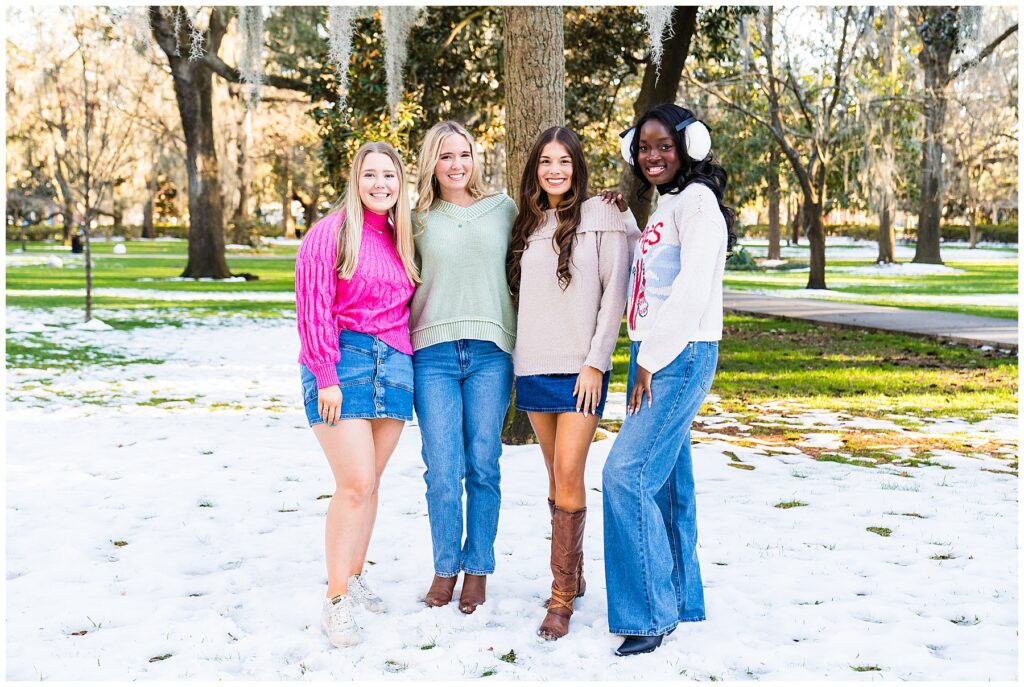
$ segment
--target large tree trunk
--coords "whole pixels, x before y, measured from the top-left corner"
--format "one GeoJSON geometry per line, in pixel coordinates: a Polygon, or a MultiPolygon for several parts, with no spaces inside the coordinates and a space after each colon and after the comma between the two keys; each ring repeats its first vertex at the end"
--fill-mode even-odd
{"type": "MultiPolygon", "coordinates": [[[[879,222],[877,263],[890,264],[895,262],[895,239],[893,225],[893,217],[895,206],[895,191],[893,187],[895,180],[891,171],[895,165],[895,156],[893,140],[893,115],[887,109],[880,112],[882,119],[882,143],[880,153],[884,158],[886,173],[879,175],[878,181],[879,201],[879,222]]],[[[899,49],[899,29],[896,9],[891,7],[886,10],[887,33],[883,55],[883,68],[890,78],[891,89],[895,89],[897,82],[898,66],[897,57],[899,49]]]]}
{"type": "Polygon", "coordinates": [[[879,215],[878,252],[877,263],[891,264],[895,262],[895,238],[892,220],[893,214],[892,198],[890,194],[883,193],[879,215]]]}
{"type": "Polygon", "coordinates": [[[949,66],[959,33],[955,28],[959,9],[955,7],[929,6],[911,8],[911,17],[922,42],[922,49],[917,55],[924,74],[924,135],[922,146],[920,205],[914,263],[942,264],[940,253],[940,228],[942,204],[942,171],[943,131],[946,108],[945,90],[949,79],[949,66]]]}
{"type": "Polygon", "coordinates": [[[87,217],[87,222],[83,225],[82,232],[84,240],[84,262],[86,287],[85,302],[85,322],[89,322],[92,318],[92,272],[91,249],[91,228],[87,217]]]}
{"type": "MultiPolygon", "coordinates": [[[[641,90],[634,104],[634,121],[655,105],[674,102],[696,24],[698,6],[681,6],[674,9],[671,22],[671,36],[664,42],[663,55],[659,78],[655,65],[647,58],[641,90]]],[[[649,215],[654,190],[650,189],[643,200],[637,197],[641,183],[627,164],[623,161],[620,189],[635,217],[638,225],[643,228],[649,215]]]]}
{"type": "Polygon", "coordinates": [[[303,211],[303,219],[305,231],[308,231],[316,221],[318,217],[317,206],[317,200],[319,197],[319,189],[318,185],[314,184],[312,189],[307,193],[306,189],[299,187],[295,187],[293,191],[293,199],[298,201],[302,205],[303,211]]]}
{"type": "Polygon", "coordinates": [[[777,147],[773,145],[770,155],[768,175],[768,244],[767,259],[772,260],[781,260],[780,236],[781,232],[780,215],[780,188],[779,173],[780,155],[777,147]]]}
{"type": "Polygon", "coordinates": [[[973,204],[968,210],[969,222],[969,248],[974,249],[977,247],[977,220],[978,210],[973,204]]]}
{"type": "Polygon", "coordinates": [[[74,205],[73,193],[66,175],[64,174],[62,162],[58,159],[54,167],[55,176],[60,192],[62,218],[63,222],[63,245],[70,245],[71,236],[75,228],[74,205]]]}
{"type": "Polygon", "coordinates": [[[284,163],[282,173],[282,193],[281,197],[282,209],[282,234],[284,238],[295,238],[295,225],[294,218],[291,211],[291,207],[293,196],[293,181],[290,163],[290,153],[286,153],[283,161],[284,163]]]}
{"type": "MultiPolygon", "coordinates": [[[[564,60],[563,13],[562,6],[512,6],[503,8],[504,26],[504,76],[506,99],[506,178],[509,195],[516,197],[519,183],[529,151],[539,134],[551,126],[564,124],[565,67],[564,60]]],[[[526,414],[514,412],[514,397],[506,416],[502,438],[506,443],[520,444],[532,441],[532,431],[526,414]]]]}
{"type": "Polygon", "coordinates": [[[155,230],[154,215],[156,196],[158,188],[157,181],[157,171],[154,165],[151,169],[146,179],[146,199],[143,206],[143,218],[141,230],[141,237],[149,239],[155,238],[155,230]]]}
{"type": "Polygon", "coordinates": [[[506,181],[509,194],[517,198],[519,182],[529,151],[539,134],[551,126],[564,125],[564,103],[565,83],[563,13],[561,6],[517,6],[503,8],[504,24],[504,74],[506,98],[506,181]]]}
{"type": "MultiPolygon", "coordinates": [[[[223,278],[231,276],[225,257],[223,199],[214,136],[212,108],[212,72],[203,60],[189,60],[188,31],[182,30],[179,37],[158,8],[152,6],[150,15],[153,31],[158,43],[168,58],[186,145],[186,166],[188,177],[189,240],[187,265],[181,276],[223,278]]],[[[210,27],[206,33],[204,46],[212,55],[218,51],[226,27],[219,7],[211,10],[210,27]]],[[[175,7],[174,11],[182,13],[182,21],[189,21],[183,9],[175,7]]]]}
{"type": "Polygon", "coordinates": [[[803,225],[803,204],[801,200],[797,199],[796,202],[795,209],[792,215],[790,230],[791,230],[791,242],[793,246],[799,245],[799,239],[803,225]]]}
{"type": "Polygon", "coordinates": [[[806,198],[803,204],[804,219],[810,248],[810,271],[806,289],[826,289],[825,274],[825,233],[821,205],[806,198]]]}
{"type": "Polygon", "coordinates": [[[928,100],[925,106],[925,130],[922,148],[920,205],[914,263],[942,264],[940,253],[940,228],[942,204],[942,135],[946,105],[945,97],[934,93],[928,100]]]}

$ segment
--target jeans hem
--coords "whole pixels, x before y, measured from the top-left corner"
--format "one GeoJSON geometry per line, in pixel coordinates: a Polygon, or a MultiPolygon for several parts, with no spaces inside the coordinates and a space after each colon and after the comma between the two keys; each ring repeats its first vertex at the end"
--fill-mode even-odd
{"type": "Polygon", "coordinates": [[[488,571],[485,572],[473,570],[463,567],[462,571],[468,574],[480,576],[492,575],[494,573],[494,569],[492,568],[488,571]]]}
{"type": "Polygon", "coordinates": [[[705,615],[696,616],[691,618],[681,618],[679,622],[681,623],[700,622],[707,620],[705,615]]]}
{"type": "Polygon", "coordinates": [[[678,622],[659,630],[646,630],[642,631],[626,630],[619,628],[609,628],[609,633],[622,636],[642,636],[646,637],[664,635],[675,629],[678,624],[678,622]]]}
{"type": "Polygon", "coordinates": [[[435,576],[443,578],[450,578],[456,577],[460,574],[458,571],[449,574],[447,573],[440,573],[435,570],[435,576]]]}

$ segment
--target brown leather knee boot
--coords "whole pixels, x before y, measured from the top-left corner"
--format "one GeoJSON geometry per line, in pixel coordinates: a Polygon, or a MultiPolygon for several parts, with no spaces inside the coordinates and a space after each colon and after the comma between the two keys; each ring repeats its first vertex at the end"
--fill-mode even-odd
{"type": "MultiPolygon", "coordinates": [[[[583,575],[583,557],[581,555],[578,572],[578,591],[575,598],[580,598],[585,595],[586,587],[586,581],[583,575]]],[[[555,509],[555,503],[550,497],[547,501],[553,524],[554,513],[555,509]]],[[[550,597],[544,602],[543,606],[546,608],[550,605],[551,599],[550,597]]]]}
{"type": "Polygon", "coordinates": [[[567,634],[569,627],[569,620],[573,612],[573,603],[579,591],[580,569],[582,557],[582,545],[586,514],[586,508],[573,512],[569,512],[555,506],[553,510],[551,549],[551,567],[553,578],[550,599],[546,615],[537,633],[546,639],[557,639],[567,634]]]}

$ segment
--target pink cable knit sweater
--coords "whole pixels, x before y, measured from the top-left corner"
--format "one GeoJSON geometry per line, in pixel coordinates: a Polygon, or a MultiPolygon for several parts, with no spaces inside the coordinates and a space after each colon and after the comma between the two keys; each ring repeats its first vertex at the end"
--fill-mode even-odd
{"type": "Polygon", "coordinates": [[[339,336],[342,329],[373,335],[403,353],[411,355],[413,351],[409,333],[409,304],[415,286],[409,281],[395,245],[393,232],[387,216],[373,213],[364,208],[364,221],[356,270],[350,280],[339,279],[334,268],[337,248],[337,233],[344,214],[338,213],[322,218],[304,236],[297,255],[295,276],[297,323],[300,341],[299,362],[307,366],[316,378],[318,389],[339,384],[336,367],[340,359],[339,336]]]}

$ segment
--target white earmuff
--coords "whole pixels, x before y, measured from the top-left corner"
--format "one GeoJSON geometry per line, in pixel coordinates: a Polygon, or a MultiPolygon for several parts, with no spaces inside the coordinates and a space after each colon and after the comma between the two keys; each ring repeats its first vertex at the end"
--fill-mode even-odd
{"type": "Polygon", "coordinates": [[[711,150],[711,143],[710,132],[703,122],[696,120],[684,128],[684,138],[687,155],[694,161],[702,161],[707,157],[711,150]]]}
{"type": "Polygon", "coordinates": [[[620,150],[622,157],[626,162],[627,164],[632,165],[633,161],[631,154],[631,146],[636,130],[635,126],[630,128],[620,134],[620,150]]]}

